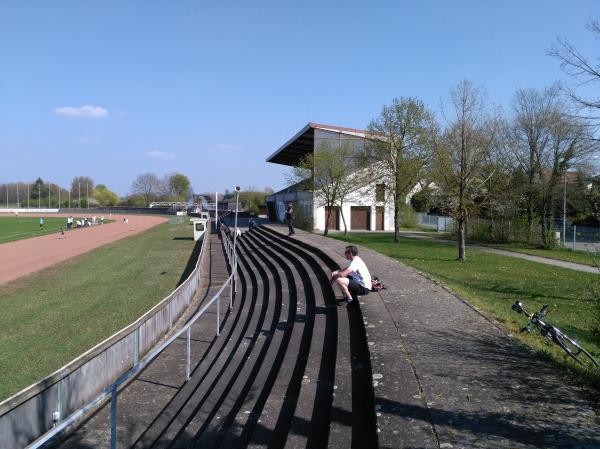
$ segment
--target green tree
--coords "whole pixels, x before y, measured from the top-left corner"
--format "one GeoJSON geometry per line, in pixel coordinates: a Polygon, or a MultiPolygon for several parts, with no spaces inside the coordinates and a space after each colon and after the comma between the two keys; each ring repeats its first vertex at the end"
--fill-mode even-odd
{"type": "Polygon", "coordinates": [[[401,223],[401,211],[407,196],[417,183],[422,180],[433,153],[433,149],[437,134],[437,125],[433,115],[420,99],[400,97],[394,99],[391,105],[384,107],[379,117],[371,121],[368,128],[370,133],[369,140],[366,150],[366,158],[389,190],[389,195],[394,207],[394,241],[398,242],[401,223]]]}
{"type": "Polygon", "coordinates": [[[176,197],[176,201],[187,201],[190,195],[191,183],[189,179],[183,174],[176,173],[169,176],[168,180],[168,184],[170,192],[176,197]]]}
{"type": "Polygon", "coordinates": [[[475,212],[478,200],[486,194],[485,187],[486,180],[484,168],[488,162],[496,142],[498,127],[496,119],[489,111],[482,89],[474,87],[470,81],[464,80],[450,91],[450,101],[451,109],[448,113],[449,121],[440,140],[435,147],[434,168],[432,172],[435,177],[435,182],[439,187],[445,210],[458,223],[458,259],[462,261],[466,260],[466,238],[465,231],[467,219],[475,212]]]}
{"type": "Polygon", "coordinates": [[[99,205],[104,206],[116,206],[119,202],[119,198],[117,194],[110,190],[103,184],[98,184],[95,188],[93,192],[93,198],[97,201],[99,205]]]}
{"type": "MultiPolygon", "coordinates": [[[[316,207],[324,206],[331,213],[335,206],[342,208],[344,202],[351,193],[366,186],[368,182],[365,178],[361,158],[357,157],[357,149],[347,142],[343,142],[324,140],[318,146],[313,153],[307,155],[294,167],[289,179],[294,184],[301,184],[303,189],[312,192],[316,207]]],[[[328,234],[329,216],[325,220],[324,236],[328,234]]],[[[342,213],[342,219],[346,228],[345,218],[342,213]]]]}

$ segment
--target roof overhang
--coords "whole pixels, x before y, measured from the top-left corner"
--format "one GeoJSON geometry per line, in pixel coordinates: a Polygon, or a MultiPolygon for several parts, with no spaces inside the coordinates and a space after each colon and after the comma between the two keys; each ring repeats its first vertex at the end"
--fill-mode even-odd
{"type": "Polygon", "coordinates": [[[309,123],[266,159],[267,162],[291,166],[295,166],[308,154],[314,152],[315,133],[315,129],[339,133],[365,139],[366,131],[350,128],[346,128],[330,125],[325,125],[314,123],[309,123]]]}

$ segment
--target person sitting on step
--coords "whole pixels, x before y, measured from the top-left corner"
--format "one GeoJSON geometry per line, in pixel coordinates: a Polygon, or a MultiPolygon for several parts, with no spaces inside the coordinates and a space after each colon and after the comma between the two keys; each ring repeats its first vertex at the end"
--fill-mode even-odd
{"type": "Polygon", "coordinates": [[[365,263],[358,255],[358,249],[355,245],[350,245],[345,248],[344,257],[351,262],[345,269],[333,271],[331,277],[331,283],[335,282],[341,290],[343,296],[343,300],[347,301],[346,305],[348,306],[356,301],[358,296],[367,295],[370,291],[371,275],[365,263]]]}

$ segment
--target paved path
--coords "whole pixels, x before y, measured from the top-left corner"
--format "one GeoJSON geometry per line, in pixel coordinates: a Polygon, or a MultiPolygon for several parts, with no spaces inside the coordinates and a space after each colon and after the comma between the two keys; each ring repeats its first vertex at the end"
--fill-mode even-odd
{"type": "MultiPolygon", "coordinates": [[[[483,252],[518,258],[540,263],[578,271],[600,274],[599,269],[588,265],[570,262],[531,255],[474,244],[469,244],[466,246],[483,252]]],[[[412,238],[444,243],[451,243],[456,244],[455,241],[444,239],[439,239],[426,234],[413,232],[401,232],[402,237],[412,238]]]]}

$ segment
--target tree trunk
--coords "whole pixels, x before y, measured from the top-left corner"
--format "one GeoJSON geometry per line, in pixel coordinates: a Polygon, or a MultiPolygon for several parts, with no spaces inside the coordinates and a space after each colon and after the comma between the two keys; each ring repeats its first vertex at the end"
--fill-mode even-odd
{"type": "Polygon", "coordinates": [[[340,216],[341,216],[344,228],[344,235],[347,235],[347,225],[345,219],[345,217],[343,213],[343,209],[341,205],[340,206],[340,216]]]}
{"type": "Polygon", "coordinates": [[[400,220],[400,204],[399,195],[395,192],[394,199],[394,243],[399,243],[400,220]]]}
{"type": "Polygon", "coordinates": [[[326,215],[325,219],[324,236],[327,236],[328,234],[328,229],[330,216],[332,212],[332,207],[329,207],[329,209],[326,215]]]}
{"type": "Polygon", "coordinates": [[[459,220],[458,241],[458,251],[459,253],[458,260],[464,262],[466,257],[465,244],[465,221],[466,220],[463,219],[459,220]]]}

